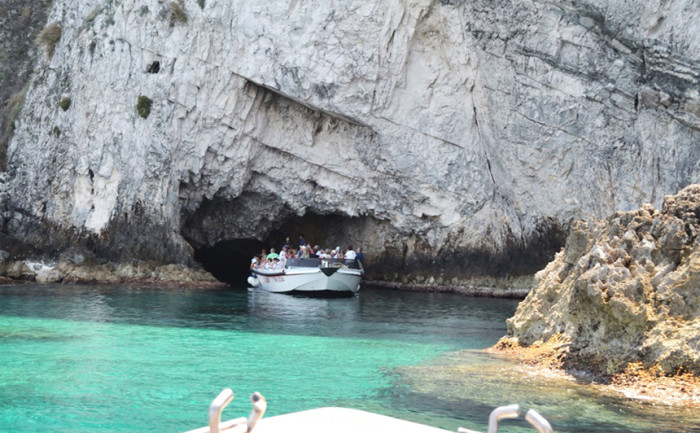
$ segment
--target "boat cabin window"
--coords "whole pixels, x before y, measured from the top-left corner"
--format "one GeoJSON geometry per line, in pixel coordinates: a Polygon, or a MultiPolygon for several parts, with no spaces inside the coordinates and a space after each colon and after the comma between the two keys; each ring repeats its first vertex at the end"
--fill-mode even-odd
{"type": "Polygon", "coordinates": [[[292,258],[287,260],[287,267],[320,267],[321,263],[321,259],[317,258],[292,258]]]}
{"type": "Polygon", "coordinates": [[[317,258],[289,258],[286,263],[286,268],[293,267],[341,267],[345,266],[352,269],[360,269],[359,262],[355,259],[324,259],[324,260],[317,258]]]}

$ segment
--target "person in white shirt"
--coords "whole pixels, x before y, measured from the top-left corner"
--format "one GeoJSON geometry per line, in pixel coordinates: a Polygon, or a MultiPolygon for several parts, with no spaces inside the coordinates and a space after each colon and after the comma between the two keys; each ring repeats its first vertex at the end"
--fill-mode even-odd
{"type": "Polygon", "coordinates": [[[356,254],[352,246],[348,246],[346,253],[345,251],[344,259],[349,260],[353,260],[356,258],[356,254]]]}

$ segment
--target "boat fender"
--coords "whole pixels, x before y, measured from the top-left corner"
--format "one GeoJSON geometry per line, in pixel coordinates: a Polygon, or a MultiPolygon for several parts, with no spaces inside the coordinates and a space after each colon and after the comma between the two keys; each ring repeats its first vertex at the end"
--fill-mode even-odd
{"type": "Polygon", "coordinates": [[[248,284],[253,287],[256,288],[259,286],[259,282],[258,278],[253,276],[249,276],[247,280],[248,284]]]}

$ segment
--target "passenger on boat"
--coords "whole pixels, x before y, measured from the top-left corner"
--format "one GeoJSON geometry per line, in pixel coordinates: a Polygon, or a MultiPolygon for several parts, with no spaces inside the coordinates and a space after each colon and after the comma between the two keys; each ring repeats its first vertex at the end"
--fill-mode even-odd
{"type": "Polygon", "coordinates": [[[356,260],[362,264],[364,265],[363,261],[364,259],[364,255],[362,251],[362,247],[358,247],[356,255],[356,260]]]}
{"type": "Polygon", "coordinates": [[[347,260],[352,260],[356,259],[356,254],[352,246],[348,246],[348,248],[344,255],[344,259],[347,260]]]}
{"type": "Polygon", "coordinates": [[[267,255],[266,250],[262,250],[263,253],[256,256],[257,260],[257,262],[255,266],[257,268],[264,268],[267,261],[267,255]]]}
{"type": "Polygon", "coordinates": [[[307,245],[308,243],[304,237],[304,236],[300,234],[299,239],[299,243],[300,247],[303,246],[307,245]]]}
{"type": "Polygon", "coordinates": [[[297,258],[310,258],[309,248],[305,245],[301,245],[297,258]]]}
{"type": "Polygon", "coordinates": [[[257,268],[257,267],[259,263],[258,256],[256,256],[252,258],[250,266],[251,269],[257,268]]]}

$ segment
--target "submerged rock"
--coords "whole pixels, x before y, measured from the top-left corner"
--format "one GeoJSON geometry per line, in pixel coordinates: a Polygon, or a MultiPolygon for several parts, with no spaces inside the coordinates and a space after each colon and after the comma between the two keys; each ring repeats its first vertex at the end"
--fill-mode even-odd
{"type": "Polygon", "coordinates": [[[536,286],[518,308],[514,316],[507,321],[509,344],[528,346],[554,340],[564,342],[556,347],[564,366],[609,375],[624,371],[630,363],[641,362],[646,366],[668,375],[687,372],[700,376],[700,195],[700,185],[691,185],[676,195],[665,197],[661,212],[648,205],[631,212],[618,212],[604,220],[574,223],[565,247],[546,268],[536,275],[536,286]]]}
{"type": "MultiPolygon", "coordinates": [[[[648,393],[635,396],[635,400],[629,399],[627,393],[611,393],[609,387],[580,377],[576,378],[556,370],[544,370],[539,367],[516,362],[506,357],[467,350],[444,355],[433,361],[419,366],[401,367],[397,369],[397,382],[405,387],[401,397],[424,403],[426,412],[439,401],[441,407],[454,407],[461,411],[477,410],[487,413],[490,409],[510,403],[517,403],[525,410],[532,408],[543,414],[557,431],[610,431],[656,432],[661,431],[687,431],[687,426],[700,424],[700,387],[694,393],[689,386],[686,393],[674,396],[667,391],[672,388],[665,383],[667,389],[656,390],[653,382],[648,382],[648,393]],[[600,429],[591,428],[597,422],[600,429]]],[[[483,426],[464,426],[484,431],[483,426]]]]}

